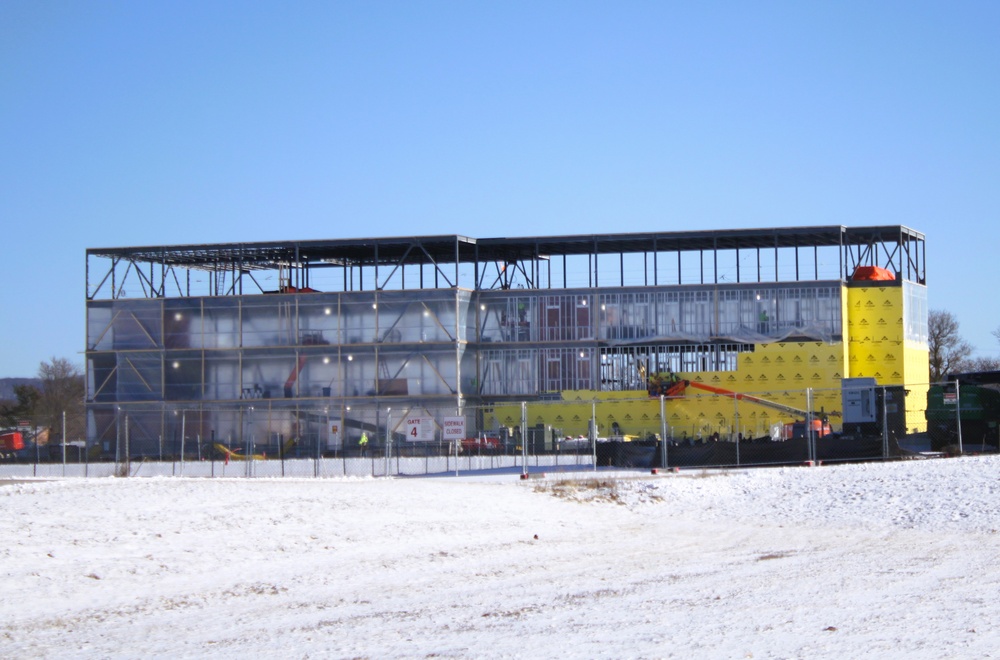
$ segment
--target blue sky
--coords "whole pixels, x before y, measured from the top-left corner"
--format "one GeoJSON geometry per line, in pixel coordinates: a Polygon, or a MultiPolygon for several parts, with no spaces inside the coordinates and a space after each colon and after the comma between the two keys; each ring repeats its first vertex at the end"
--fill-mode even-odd
{"type": "Polygon", "coordinates": [[[0,376],[34,376],[39,363],[56,355],[84,365],[85,250],[91,247],[455,233],[477,237],[816,225],[903,224],[926,234],[930,307],[953,312],[980,356],[1000,356],[1000,311],[994,311],[995,254],[1000,246],[1000,2],[298,2],[68,2],[8,0],[0,4],[0,209],[6,249],[2,264],[0,376]]]}

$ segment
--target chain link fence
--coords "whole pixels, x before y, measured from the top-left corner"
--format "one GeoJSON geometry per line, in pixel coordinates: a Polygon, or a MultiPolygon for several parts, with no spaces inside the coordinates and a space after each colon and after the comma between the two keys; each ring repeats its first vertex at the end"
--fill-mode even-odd
{"type": "Polygon", "coordinates": [[[475,471],[544,471],[619,468],[658,468],[727,467],[895,459],[909,456],[997,452],[1000,393],[994,388],[942,383],[904,387],[857,383],[837,389],[785,389],[745,394],[685,381],[660,391],[659,396],[636,397],[633,393],[607,393],[591,399],[566,392],[547,400],[455,407],[452,401],[431,405],[384,399],[350,403],[327,400],[254,400],[249,403],[192,407],[151,404],[91,406],[85,420],[67,419],[65,429],[81,429],[79,436],[36,420],[24,420],[17,430],[7,430],[0,456],[0,477],[188,476],[193,477],[297,478],[364,477],[451,474],[475,471]]]}
{"type": "Polygon", "coordinates": [[[12,427],[0,429],[0,476],[62,476],[74,473],[72,469],[66,470],[66,466],[83,464],[86,460],[86,416],[81,412],[75,413],[67,411],[58,413],[19,417],[12,427]]]}

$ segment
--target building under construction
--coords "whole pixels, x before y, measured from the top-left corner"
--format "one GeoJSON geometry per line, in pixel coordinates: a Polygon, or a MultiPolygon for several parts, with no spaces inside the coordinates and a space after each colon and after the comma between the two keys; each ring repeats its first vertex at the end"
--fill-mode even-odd
{"type": "Polygon", "coordinates": [[[760,433],[790,418],[781,409],[839,411],[842,378],[865,378],[910,390],[906,427],[922,425],[928,365],[924,235],[902,226],[785,228],[476,239],[454,235],[88,249],[87,254],[87,393],[89,441],[106,452],[120,451],[123,412],[127,413],[132,455],[177,454],[179,441],[197,436],[200,443],[237,443],[254,429],[254,450],[337,451],[367,429],[378,430],[407,416],[467,418],[467,435],[520,425],[520,401],[547,403],[533,408],[528,424],[557,428],[566,435],[587,433],[597,404],[598,426],[626,433],[653,428],[760,433]],[[664,381],[678,381],[770,403],[732,415],[732,400],[673,400],[663,420],[659,400],[664,381]]]}

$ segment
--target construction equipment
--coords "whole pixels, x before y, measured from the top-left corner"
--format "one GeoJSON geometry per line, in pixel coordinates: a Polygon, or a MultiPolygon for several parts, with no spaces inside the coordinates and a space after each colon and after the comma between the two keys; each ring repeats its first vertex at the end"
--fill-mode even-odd
{"type": "Polygon", "coordinates": [[[994,450],[1000,449],[1000,371],[986,371],[949,374],[945,382],[932,384],[928,390],[926,411],[927,429],[930,436],[932,450],[939,451],[948,446],[957,444],[959,440],[958,425],[960,419],[961,438],[964,445],[990,447],[994,450]]]}
{"type": "MultiPolygon", "coordinates": [[[[291,398],[295,396],[294,388],[297,380],[308,359],[308,355],[300,355],[297,360],[284,385],[284,394],[285,398],[291,398]]],[[[328,341],[324,339],[321,332],[303,333],[301,343],[306,346],[329,345],[328,341]]]]}
{"type": "Polygon", "coordinates": [[[657,374],[650,380],[649,395],[658,397],[662,395],[669,398],[682,396],[688,387],[727,397],[737,400],[750,402],[794,415],[803,416],[824,417],[826,413],[812,413],[790,406],[758,397],[685,379],[680,379],[664,382],[661,374],[657,374]]]}
{"type": "Polygon", "coordinates": [[[478,435],[480,436],[467,437],[461,440],[461,451],[471,453],[483,453],[492,454],[500,452],[503,446],[503,442],[499,436],[487,435],[478,435]]]}
{"type": "MultiPolygon", "coordinates": [[[[804,420],[797,420],[790,423],[785,423],[782,428],[782,439],[790,439],[798,437],[806,437],[807,425],[804,420]]],[[[832,427],[826,419],[817,418],[813,417],[808,426],[811,427],[813,437],[823,437],[833,434],[832,427]]]]}
{"type": "Polygon", "coordinates": [[[249,457],[239,450],[230,449],[230,448],[221,443],[214,443],[215,450],[227,461],[260,460],[266,460],[266,454],[251,454],[249,457]]]}
{"type": "Polygon", "coordinates": [[[284,385],[284,396],[291,399],[294,395],[294,385],[299,375],[306,363],[308,358],[304,355],[300,355],[295,366],[289,375],[284,385]]]}
{"type": "Polygon", "coordinates": [[[7,460],[11,460],[15,458],[15,452],[24,450],[25,446],[23,438],[23,434],[19,431],[6,432],[0,435],[0,459],[7,460]]]}
{"type": "Polygon", "coordinates": [[[24,449],[23,433],[17,431],[0,434],[0,450],[7,451],[18,451],[24,449]]]}
{"type": "Polygon", "coordinates": [[[802,419],[783,425],[783,435],[787,438],[804,436],[806,429],[805,419],[811,419],[812,433],[817,437],[823,437],[832,433],[832,428],[827,420],[830,415],[836,416],[837,412],[827,413],[822,411],[815,413],[758,397],[698,382],[680,378],[672,373],[658,373],[650,377],[648,391],[650,396],[672,398],[681,397],[689,387],[736,400],[756,404],[789,414],[802,419]]]}

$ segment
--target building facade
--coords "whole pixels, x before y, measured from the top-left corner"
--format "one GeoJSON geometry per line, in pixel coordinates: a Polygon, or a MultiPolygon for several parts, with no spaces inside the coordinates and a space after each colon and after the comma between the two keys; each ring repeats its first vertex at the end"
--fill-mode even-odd
{"type": "Polygon", "coordinates": [[[102,454],[170,455],[220,443],[242,446],[253,436],[253,451],[326,453],[349,447],[362,432],[398,431],[403,416],[466,416],[470,435],[521,425],[520,401],[547,402],[549,407],[534,407],[529,423],[557,428],[567,435],[586,432],[596,401],[601,405],[598,425],[638,432],[663,428],[758,434],[789,417],[780,408],[837,411],[842,378],[867,377],[908,388],[907,427],[921,424],[927,376],[927,317],[924,236],[906,227],[824,227],[483,239],[437,236],[91,249],[87,251],[87,399],[89,440],[102,454]],[[732,402],[691,398],[671,402],[665,421],[649,381],[662,374],[678,374],[707,388],[751,394],[781,404],[731,415],[732,402]],[[121,448],[125,418],[129,448],[121,448]]]}

